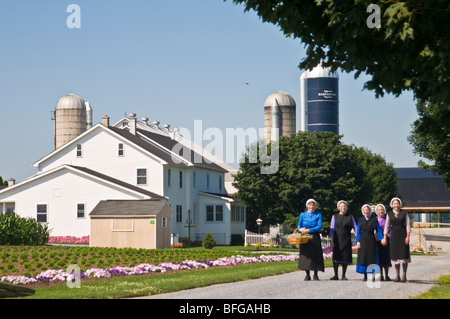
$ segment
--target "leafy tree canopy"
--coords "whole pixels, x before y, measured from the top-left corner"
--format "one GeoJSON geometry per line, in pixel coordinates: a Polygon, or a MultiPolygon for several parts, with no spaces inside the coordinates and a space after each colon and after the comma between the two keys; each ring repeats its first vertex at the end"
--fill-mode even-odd
{"type": "Polygon", "coordinates": [[[450,189],[449,167],[450,163],[450,106],[450,12],[450,2],[445,0],[285,0],[232,0],[237,4],[243,4],[245,11],[253,10],[266,22],[279,26],[284,35],[299,39],[306,45],[307,57],[298,64],[301,69],[311,69],[321,62],[335,70],[339,68],[346,72],[355,72],[355,79],[363,72],[372,77],[365,83],[364,88],[375,92],[376,98],[388,93],[398,96],[405,90],[411,90],[416,100],[419,118],[413,125],[413,130],[409,139],[416,153],[432,161],[434,165],[430,166],[419,163],[423,168],[432,168],[444,176],[447,185],[450,189]],[[377,13],[371,4],[379,5],[379,28],[372,26],[377,13]]]}

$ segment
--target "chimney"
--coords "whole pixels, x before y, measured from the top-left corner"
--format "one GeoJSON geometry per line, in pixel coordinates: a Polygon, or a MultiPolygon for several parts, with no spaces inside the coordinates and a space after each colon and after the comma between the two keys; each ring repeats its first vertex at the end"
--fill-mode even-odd
{"type": "Polygon", "coordinates": [[[8,180],[8,187],[10,187],[14,185],[15,183],[15,179],[11,178],[8,180]]]}
{"type": "Polygon", "coordinates": [[[149,118],[148,117],[144,117],[141,119],[143,123],[148,125],[148,122],[149,118]]]}
{"type": "Polygon", "coordinates": [[[102,125],[103,125],[107,127],[109,127],[109,117],[106,115],[105,114],[102,118],[102,125]]]}
{"type": "Polygon", "coordinates": [[[134,135],[136,135],[136,114],[134,113],[130,113],[129,124],[129,132],[134,135]]]}

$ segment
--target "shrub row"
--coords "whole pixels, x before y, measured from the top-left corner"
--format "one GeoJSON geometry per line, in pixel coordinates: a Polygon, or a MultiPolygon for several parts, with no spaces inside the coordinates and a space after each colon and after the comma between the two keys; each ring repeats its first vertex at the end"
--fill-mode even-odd
{"type": "Polygon", "coordinates": [[[21,217],[13,213],[8,213],[0,216],[0,245],[43,245],[47,243],[49,238],[50,232],[46,224],[39,223],[33,218],[29,218],[21,217]]]}

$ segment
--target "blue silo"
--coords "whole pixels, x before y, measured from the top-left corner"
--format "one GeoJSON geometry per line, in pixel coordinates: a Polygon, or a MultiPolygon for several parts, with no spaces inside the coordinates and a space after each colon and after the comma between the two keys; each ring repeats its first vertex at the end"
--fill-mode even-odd
{"type": "Polygon", "coordinates": [[[324,68],[320,65],[310,71],[305,71],[302,75],[300,79],[300,131],[321,132],[328,131],[339,135],[339,78],[337,73],[330,71],[330,68],[324,68]]]}

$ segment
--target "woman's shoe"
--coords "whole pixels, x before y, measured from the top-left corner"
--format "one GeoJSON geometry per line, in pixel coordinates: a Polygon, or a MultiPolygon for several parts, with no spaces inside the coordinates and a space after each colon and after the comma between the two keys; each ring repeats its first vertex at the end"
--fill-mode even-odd
{"type": "Polygon", "coordinates": [[[314,275],[313,278],[313,280],[318,281],[319,281],[319,279],[318,275],[314,275]]]}
{"type": "Polygon", "coordinates": [[[344,276],[342,276],[341,280],[349,280],[344,276]]]}
{"type": "Polygon", "coordinates": [[[310,281],[311,279],[310,275],[306,275],[304,279],[304,281],[310,281]]]}
{"type": "Polygon", "coordinates": [[[338,276],[334,275],[334,276],[329,279],[331,280],[339,280],[338,276]]]}

